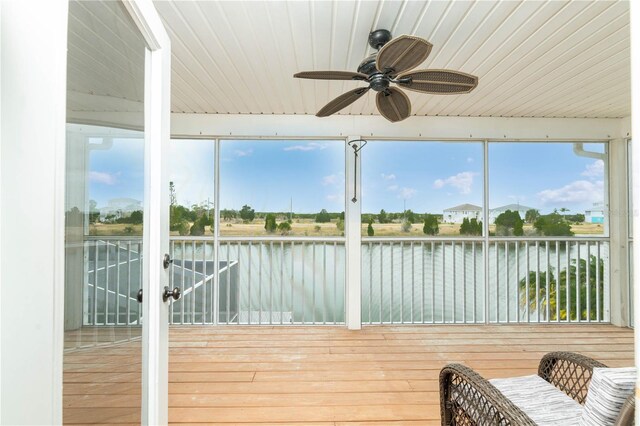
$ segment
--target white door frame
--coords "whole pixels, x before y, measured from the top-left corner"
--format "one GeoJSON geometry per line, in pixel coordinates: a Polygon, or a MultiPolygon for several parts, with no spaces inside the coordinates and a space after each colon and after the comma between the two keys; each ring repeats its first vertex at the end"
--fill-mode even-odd
{"type": "Polygon", "coordinates": [[[171,50],[169,37],[151,0],[122,0],[146,42],[144,117],[145,129],[144,178],[144,220],[143,249],[143,310],[144,314],[142,344],[142,425],[162,425],[168,423],[168,303],[161,300],[164,286],[169,284],[169,269],[164,269],[162,260],[169,247],[169,220],[168,216],[169,200],[167,164],[168,145],[170,136],[170,102],[171,50]]]}

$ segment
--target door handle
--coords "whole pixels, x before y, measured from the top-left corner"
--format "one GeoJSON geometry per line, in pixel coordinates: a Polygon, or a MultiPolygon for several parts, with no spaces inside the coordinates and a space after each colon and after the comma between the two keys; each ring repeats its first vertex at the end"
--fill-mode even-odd
{"type": "Polygon", "coordinates": [[[163,297],[163,301],[166,302],[170,297],[174,299],[174,300],[178,300],[181,296],[181,292],[180,288],[176,287],[172,290],[167,286],[166,287],[165,285],[164,290],[162,297],[163,297]]]}
{"type": "Polygon", "coordinates": [[[137,294],[136,298],[138,302],[138,303],[142,303],[143,299],[143,290],[141,289],[140,288],[137,294]]]}

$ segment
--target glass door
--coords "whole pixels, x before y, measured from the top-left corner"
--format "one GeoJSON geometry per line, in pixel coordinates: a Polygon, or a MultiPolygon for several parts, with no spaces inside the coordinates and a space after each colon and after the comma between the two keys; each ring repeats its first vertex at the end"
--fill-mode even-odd
{"type": "Polygon", "coordinates": [[[169,252],[161,236],[169,231],[166,215],[154,213],[158,205],[168,204],[168,183],[163,193],[162,132],[168,137],[168,126],[161,121],[168,118],[168,103],[158,102],[168,91],[168,82],[158,80],[157,75],[167,80],[169,73],[149,72],[163,63],[157,59],[158,46],[150,46],[148,34],[140,31],[146,15],[155,13],[134,1],[126,3],[109,1],[70,1],[69,9],[67,72],[67,126],[65,194],[65,269],[63,419],[66,424],[166,423],[167,377],[167,309],[160,290],[169,283],[159,253],[169,252]]]}

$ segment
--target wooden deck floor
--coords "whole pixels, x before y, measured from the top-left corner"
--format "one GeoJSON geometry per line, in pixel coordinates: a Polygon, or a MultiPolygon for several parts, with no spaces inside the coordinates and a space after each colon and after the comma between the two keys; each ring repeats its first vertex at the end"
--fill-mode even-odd
{"type": "MultiPolygon", "coordinates": [[[[178,327],[171,328],[169,417],[172,424],[227,424],[355,426],[370,425],[439,425],[438,372],[449,361],[467,364],[488,378],[535,374],[538,361],[544,353],[556,350],[576,351],[595,358],[612,367],[633,365],[633,331],[606,325],[504,325],[492,326],[377,326],[355,331],[334,327],[178,327]]],[[[65,355],[64,423],[139,423],[140,342],[130,342],[110,347],[99,347],[74,351],[65,355]]],[[[91,339],[92,331],[84,329],[83,334],[91,339]]],[[[77,332],[69,335],[69,340],[78,339],[77,332]]],[[[100,340],[98,331],[92,339],[100,340]]]]}

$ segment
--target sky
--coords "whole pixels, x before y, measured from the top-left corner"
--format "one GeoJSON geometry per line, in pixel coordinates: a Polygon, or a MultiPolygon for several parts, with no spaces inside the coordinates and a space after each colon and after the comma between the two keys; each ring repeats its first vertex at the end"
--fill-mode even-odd
{"type": "MultiPolygon", "coordinates": [[[[239,210],[246,203],[257,211],[288,211],[292,202],[294,212],[315,213],[324,208],[331,212],[345,211],[344,141],[316,140],[223,140],[220,144],[220,207],[239,210]]],[[[383,209],[389,212],[401,212],[405,207],[419,213],[442,213],[443,209],[466,203],[483,206],[483,144],[476,142],[422,142],[370,141],[361,152],[363,213],[376,213],[383,209]]],[[[500,143],[489,143],[489,209],[512,203],[535,208],[544,213],[563,208],[579,214],[604,198],[604,162],[599,159],[578,156],[572,152],[572,143],[500,143]]],[[[91,152],[89,196],[102,208],[112,198],[127,197],[142,200],[143,156],[141,140],[115,139],[112,150],[95,150],[91,152]]],[[[170,145],[170,180],[174,182],[178,203],[188,206],[214,200],[214,143],[210,140],[173,140],[170,145]]],[[[604,143],[585,144],[585,150],[604,153],[604,143]]]]}

